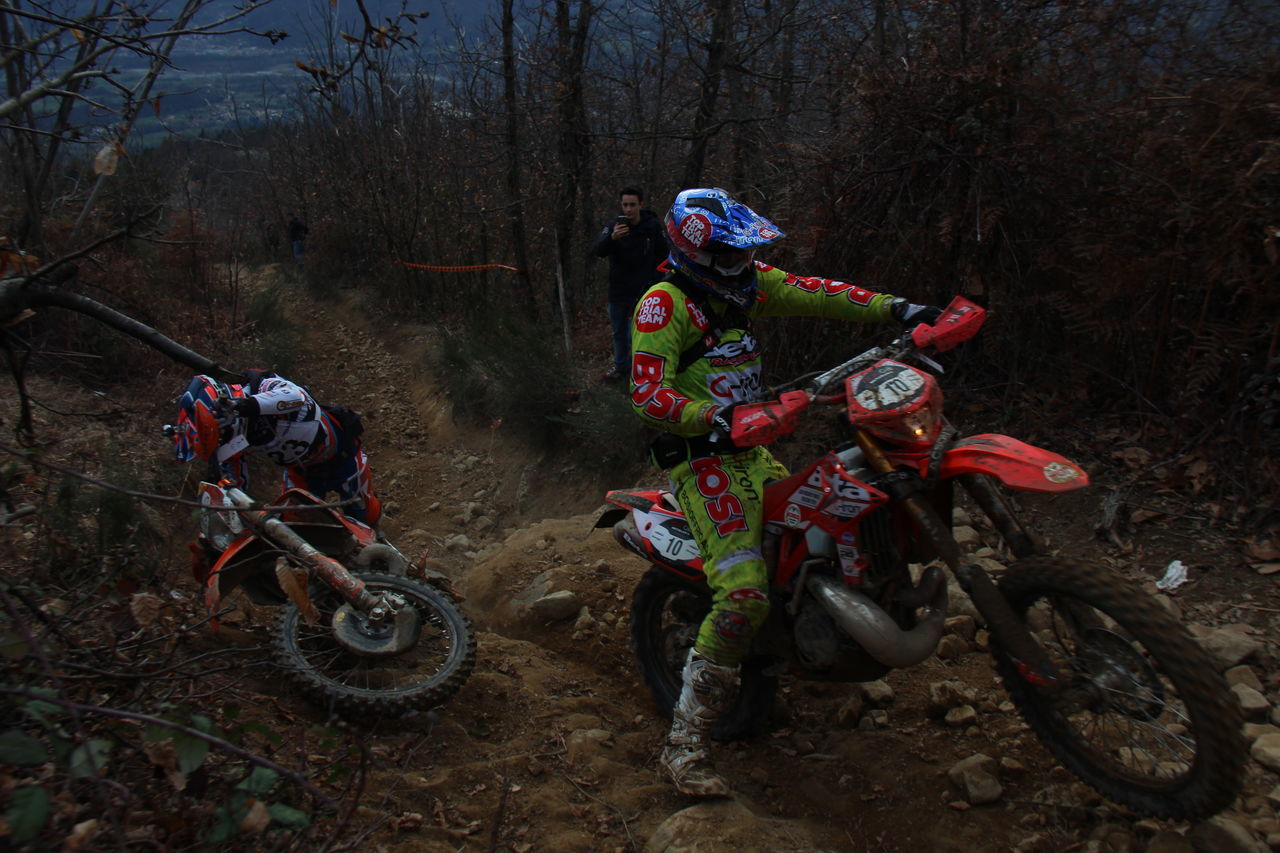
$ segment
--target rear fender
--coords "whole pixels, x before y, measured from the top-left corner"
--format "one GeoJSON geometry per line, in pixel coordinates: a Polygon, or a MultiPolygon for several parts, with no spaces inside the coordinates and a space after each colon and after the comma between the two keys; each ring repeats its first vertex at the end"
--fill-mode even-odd
{"type": "Polygon", "coordinates": [[[674,499],[667,490],[653,489],[639,491],[617,490],[607,493],[606,500],[615,506],[605,509],[597,519],[593,527],[613,527],[615,537],[622,546],[655,563],[669,568],[686,579],[694,579],[702,576],[703,562],[682,511],[674,507],[674,499]]]}
{"type": "Polygon", "coordinates": [[[664,497],[670,493],[660,489],[650,489],[646,490],[612,490],[606,493],[606,502],[613,505],[604,508],[594,522],[593,529],[611,528],[626,517],[633,511],[647,511],[656,506],[662,506],[670,509],[670,505],[665,503],[664,497]]]}
{"type": "Polygon", "coordinates": [[[1088,475],[1082,468],[1063,456],[1004,435],[996,434],[979,434],[959,440],[943,455],[939,474],[945,478],[972,473],[990,475],[1009,488],[1017,490],[1054,493],[1076,490],[1090,485],[1088,475]]]}
{"type": "Polygon", "coordinates": [[[262,564],[274,561],[264,544],[253,535],[245,535],[235,541],[222,553],[208,574],[205,584],[204,598],[206,607],[212,612],[216,612],[222,599],[229,594],[252,572],[259,570],[262,564]],[[261,553],[256,555],[252,552],[255,545],[261,553]]]}
{"type": "MultiPolygon", "coordinates": [[[[607,491],[605,498],[606,502],[629,510],[634,509],[647,510],[657,505],[665,505],[664,496],[669,495],[668,491],[661,489],[633,490],[620,490],[607,491]]],[[[597,522],[596,527],[607,526],[597,522]]],[[[616,510],[606,510],[606,512],[616,513],[616,510]]]]}

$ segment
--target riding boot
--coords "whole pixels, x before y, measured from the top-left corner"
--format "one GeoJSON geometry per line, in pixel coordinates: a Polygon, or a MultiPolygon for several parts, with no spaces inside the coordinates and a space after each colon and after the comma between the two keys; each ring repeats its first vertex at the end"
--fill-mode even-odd
{"type": "Polygon", "coordinates": [[[732,706],[736,698],[739,684],[739,667],[719,666],[691,649],[683,673],[682,689],[674,708],[672,725],[659,760],[659,766],[669,775],[678,791],[687,795],[702,797],[724,797],[730,794],[729,784],[716,773],[709,754],[708,745],[712,729],[722,714],[732,706]]]}

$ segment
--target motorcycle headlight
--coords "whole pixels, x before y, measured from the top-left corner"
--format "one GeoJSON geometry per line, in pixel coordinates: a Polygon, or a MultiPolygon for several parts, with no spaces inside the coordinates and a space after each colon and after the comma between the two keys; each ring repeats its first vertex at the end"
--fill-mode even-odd
{"type": "Polygon", "coordinates": [[[846,380],[847,414],[851,423],[893,444],[909,447],[925,447],[936,440],[943,425],[943,397],[936,378],[916,368],[890,360],[884,360],[846,380]]]}
{"type": "Polygon", "coordinates": [[[902,427],[906,438],[919,442],[929,442],[933,440],[941,426],[941,420],[933,407],[927,404],[916,411],[902,416],[902,427]]]}

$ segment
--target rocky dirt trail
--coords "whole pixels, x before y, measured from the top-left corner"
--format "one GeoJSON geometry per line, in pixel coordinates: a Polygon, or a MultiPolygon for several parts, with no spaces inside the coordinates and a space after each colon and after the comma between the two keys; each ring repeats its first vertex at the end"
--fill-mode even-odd
{"type": "MultiPolygon", "coordinates": [[[[448,402],[434,387],[424,357],[433,337],[430,328],[369,322],[354,302],[305,305],[311,328],[327,330],[323,340],[309,340],[295,373],[319,395],[365,412],[376,487],[387,505],[386,531],[411,554],[425,547],[464,592],[479,635],[476,672],[455,699],[433,713],[377,724],[369,731],[376,763],[357,823],[367,830],[368,849],[392,851],[776,851],[951,850],[1256,851],[1280,849],[1280,764],[1275,750],[1255,749],[1243,797],[1229,813],[1199,826],[1145,819],[1105,802],[1061,769],[1016,715],[984,654],[985,635],[965,616],[954,620],[941,657],[865,686],[785,682],[769,731],[719,750],[719,762],[738,792],[732,800],[699,805],[678,795],[656,775],[654,761],[665,727],[639,677],[628,645],[628,597],[646,566],[616,546],[607,531],[590,532],[604,489],[656,481],[644,468],[619,472],[612,482],[576,470],[571,458],[539,458],[496,429],[453,423],[448,402]],[[954,766],[978,754],[992,777],[985,792],[966,790],[954,766]]],[[[1251,719],[1249,737],[1266,745],[1280,729],[1280,675],[1276,671],[1280,583],[1255,571],[1232,539],[1168,515],[1135,531],[1124,562],[1154,581],[1175,557],[1190,565],[1193,582],[1161,599],[1209,643],[1230,675],[1251,719]]],[[[1115,548],[1092,535],[1098,495],[1029,505],[1026,512],[1051,543],[1108,562],[1115,548]]],[[[302,718],[316,714],[300,702],[292,709],[302,718]]]]}
{"type": "MultiPolygon", "coordinates": [[[[985,633],[959,609],[937,657],[866,686],[784,681],[770,726],[750,740],[719,747],[716,760],[735,786],[735,798],[701,805],[678,795],[656,774],[655,759],[666,728],[639,676],[628,642],[629,596],[647,566],[592,527],[606,489],[656,484],[658,476],[642,466],[602,475],[573,456],[533,453],[496,424],[456,423],[425,358],[436,336],[433,328],[370,318],[352,290],[335,302],[313,301],[300,287],[287,286],[285,301],[307,331],[290,375],[321,398],[362,412],[376,487],[386,506],[385,531],[411,557],[427,552],[463,592],[479,638],[474,675],[452,700],[434,711],[396,720],[358,721],[372,757],[360,807],[341,831],[343,848],[399,853],[629,851],[1121,851],[1280,851],[1280,642],[1280,574],[1262,574],[1277,558],[1247,547],[1241,531],[1216,523],[1180,493],[1143,494],[1141,511],[1113,542],[1093,531],[1108,485],[1128,473],[1110,457],[1094,467],[1096,490],[1022,505],[1024,519],[1056,549],[1123,567],[1151,588],[1174,558],[1188,565],[1190,582],[1161,599],[1218,655],[1249,715],[1254,752],[1241,800],[1219,819],[1198,826],[1146,819],[1108,803],[1061,769],[1016,715],[984,652],[985,633]]],[[[154,426],[172,419],[172,392],[184,382],[182,370],[161,364],[135,417],[110,423],[112,452],[142,472],[173,466],[154,426]],[[136,442],[113,443],[136,424],[136,442]]],[[[332,722],[270,672],[246,676],[229,696],[292,743],[307,744],[309,727],[332,722]]],[[[244,604],[220,638],[202,637],[198,646],[265,644],[272,616],[244,604]]],[[[66,460],[103,453],[109,433],[81,430],[58,438],[66,460]]],[[[171,530],[175,566],[184,566],[189,511],[174,526],[146,507],[153,528],[171,530]]],[[[974,550],[996,544],[978,527],[969,537],[974,550]]],[[[38,428],[52,433],[60,422],[40,411],[38,428]]],[[[258,490],[270,491],[274,473],[263,473],[258,490]]],[[[69,410],[83,388],[66,390],[69,410]]]]}

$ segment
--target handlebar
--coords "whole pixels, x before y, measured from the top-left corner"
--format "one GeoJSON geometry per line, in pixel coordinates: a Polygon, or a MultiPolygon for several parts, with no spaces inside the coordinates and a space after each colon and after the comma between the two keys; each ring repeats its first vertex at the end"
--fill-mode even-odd
{"type": "Polygon", "coordinates": [[[826,387],[884,358],[900,358],[911,356],[924,361],[940,373],[943,368],[921,351],[929,348],[942,353],[975,336],[985,321],[986,310],[961,296],[956,296],[932,326],[923,323],[886,345],[874,347],[837,366],[817,375],[805,385],[804,389],[811,399],[819,396],[826,387]]]}
{"type": "Polygon", "coordinates": [[[986,310],[961,296],[956,296],[932,326],[920,324],[887,345],[874,347],[826,371],[819,373],[807,382],[801,377],[781,387],[800,386],[799,390],[783,391],[776,400],[738,405],[734,410],[731,441],[741,447],[766,444],[793,430],[799,415],[809,404],[818,399],[829,386],[885,358],[904,359],[909,357],[925,363],[939,373],[943,368],[925,354],[926,349],[943,352],[976,335],[985,321],[986,310]]]}

